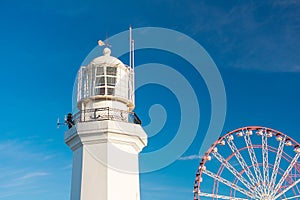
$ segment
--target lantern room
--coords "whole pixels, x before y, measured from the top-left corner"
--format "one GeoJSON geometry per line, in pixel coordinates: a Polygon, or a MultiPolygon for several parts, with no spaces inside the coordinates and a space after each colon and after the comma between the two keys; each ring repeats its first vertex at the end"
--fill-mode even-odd
{"type": "Polygon", "coordinates": [[[99,108],[104,107],[108,107],[122,110],[127,111],[132,111],[134,108],[134,69],[124,64],[118,59],[112,56],[111,55],[111,51],[107,46],[103,51],[103,55],[94,59],[86,66],[82,66],[78,72],[77,77],[76,84],[76,88],[74,91],[73,98],[76,98],[77,109],[81,110],[99,108]]]}

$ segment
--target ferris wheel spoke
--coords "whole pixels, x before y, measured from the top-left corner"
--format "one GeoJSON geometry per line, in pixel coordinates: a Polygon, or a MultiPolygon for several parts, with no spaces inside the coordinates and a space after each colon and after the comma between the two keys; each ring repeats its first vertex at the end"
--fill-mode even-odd
{"type": "Polygon", "coordinates": [[[242,168],[245,169],[245,172],[253,186],[256,187],[257,183],[257,182],[254,176],[250,170],[244,159],[237,148],[232,139],[230,139],[227,137],[226,139],[227,143],[237,159],[242,168]]]}
{"type": "Polygon", "coordinates": [[[296,186],[296,189],[298,193],[300,193],[299,188],[300,187],[296,186]]]}
{"type": "Polygon", "coordinates": [[[269,171],[268,154],[268,149],[267,136],[267,132],[265,131],[262,136],[262,149],[263,165],[263,173],[264,185],[263,183],[265,191],[266,192],[270,193],[269,192],[269,171]]]}
{"type": "Polygon", "coordinates": [[[289,174],[293,167],[297,161],[299,157],[300,154],[298,153],[297,153],[292,160],[290,164],[287,168],[279,181],[274,190],[272,194],[273,195],[275,195],[278,191],[289,174]]]}
{"type": "Polygon", "coordinates": [[[250,134],[246,132],[245,136],[244,134],[244,139],[247,147],[250,159],[252,163],[252,165],[254,169],[255,174],[258,181],[259,182],[263,182],[263,181],[260,169],[259,168],[259,164],[257,159],[256,156],[255,152],[253,148],[252,142],[250,136],[250,134]]]}
{"type": "Polygon", "coordinates": [[[213,194],[201,192],[199,191],[198,195],[204,197],[208,197],[220,199],[229,200],[247,200],[249,199],[241,198],[237,198],[229,196],[223,195],[213,194]]]}
{"type": "Polygon", "coordinates": [[[252,192],[248,191],[243,188],[242,188],[234,183],[225,179],[214,173],[209,171],[210,170],[205,170],[201,172],[220,182],[242,193],[251,198],[254,198],[254,194],[253,196],[252,192]]]}
{"type": "Polygon", "coordinates": [[[276,179],[278,172],[281,160],[284,147],[284,143],[285,143],[286,136],[282,137],[279,143],[277,152],[273,168],[273,170],[269,184],[269,187],[271,191],[269,192],[273,192],[273,188],[275,185],[276,179]]]}
{"type": "Polygon", "coordinates": [[[298,198],[300,197],[300,195],[295,195],[297,196],[293,196],[286,198],[285,198],[281,200],[286,200],[298,198]]]}
{"type": "Polygon", "coordinates": [[[227,169],[242,183],[250,190],[252,190],[252,186],[238,171],[223,157],[220,153],[216,152],[212,152],[212,155],[218,159],[220,163],[222,163],[226,168],[227,169]]]}
{"type": "Polygon", "coordinates": [[[274,199],[276,199],[280,197],[284,194],[289,190],[299,183],[300,181],[300,179],[298,179],[298,180],[294,182],[282,191],[278,194],[276,195],[274,199]]]}

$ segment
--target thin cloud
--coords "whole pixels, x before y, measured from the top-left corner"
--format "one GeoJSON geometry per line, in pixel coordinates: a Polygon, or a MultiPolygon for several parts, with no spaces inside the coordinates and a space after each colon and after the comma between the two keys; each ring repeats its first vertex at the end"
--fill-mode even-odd
{"type": "Polygon", "coordinates": [[[6,141],[0,142],[0,157],[4,158],[8,158],[11,161],[15,160],[13,161],[19,162],[23,160],[29,161],[27,160],[36,161],[48,160],[58,155],[56,154],[50,154],[42,151],[38,149],[40,146],[34,145],[31,141],[27,140],[8,140],[10,141],[6,141]]]}
{"type": "Polygon", "coordinates": [[[190,2],[188,5],[192,21],[185,29],[192,30],[197,37],[204,38],[208,45],[219,50],[214,59],[222,61],[224,66],[250,70],[257,70],[277,72],[300,72],[300,66],[299,68],[300,58],[297,53],[300,46],[299,38],[300,30],[300,3],[294,0],[285,0],[281,1],[246,2],[241,2],[233,3],[225,7],[215,7],[212,3],[200,2],[190,2]]]}
{"type": "Polygon", "coordinates": [[[0,151],[9,149],[11,147],[16,144],[16,141],[6,141],[1,143],[0,144],[0,151]]]}
{"type": "Polygon", "coordinates": [[[5,167],[7,168],[0,168],[1,173],[0,176],[0,180],[2,180],[9,177],[13,177],[17,176],[21,174],[24,174],[25,170],[26,169],[21,169],[13,168],[9,167],[11,168],[5,167]]]}
{"type": "Polygon", "coordinates": [[[200,156],[195,154],[196,155],[192,155],[181,157],[177,160],[197,160],[201,158],[200,156]]]}
{"type": "Polygon", "coordinates": [[[63,170],[68,170],[72,169],[72,164],[68,164],[70,165],[67,165],[61,168],[63,170]]]}
{"type": "Polygon", "coordinates": [[[0,188],[13,188],[22,187],[31,183],[36,178],[50,175],[50,173],[46,172],[38,171],[36,172],[29,172],[24,175],[25,174],[18,174],[13,178],[9,178],[10,181],[8,182],[6,182],[0,185],[0,188]]]}
{"type": "Polygon", "coordinates": [[[293,5],[293,6],[297,4],[299,5],[300,3],[298,0],[273,0],[273,5],[278,6],[289,6],[293,5]]]}
{"type": "Polygon", "coordinates": [[[58,156],[55,154],[52,155],[45,155],[43,158],[43,160],[49,160],[58,156]]]}
{"type": "Polygon", "coordinates": [[[17,193],[13,191],[9,191],[7,192],[0,192],[0,199],[2,199],[6,197],[8,197],[15,196],[17,193]]]}
{"type": "Polygon", "coordinates": [[[46,176],[51,175],[49,173],[45,172],[30,172],[32,173],[28,173],[23,176],[18,178],[17,180],[26,180],[34,178],[44,176],[46,176]]]}

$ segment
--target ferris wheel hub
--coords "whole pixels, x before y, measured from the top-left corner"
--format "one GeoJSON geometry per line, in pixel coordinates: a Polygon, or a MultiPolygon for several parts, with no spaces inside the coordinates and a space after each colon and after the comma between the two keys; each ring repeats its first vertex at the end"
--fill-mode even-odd
{"type": "Polygon", "coordinates": [[[266,194],[265,195],[261,195],[263,196],[259,199],[262,200],[275,200],[273,196],[266,194]]]}

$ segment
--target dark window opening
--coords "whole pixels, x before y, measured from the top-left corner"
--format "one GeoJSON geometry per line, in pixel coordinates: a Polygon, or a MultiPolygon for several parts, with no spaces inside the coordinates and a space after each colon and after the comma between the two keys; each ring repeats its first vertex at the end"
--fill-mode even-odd
{"type": "Polygon", "coordinates": [[[107,95],[115,95],[115,89],[113,88],[107,88],[107,95]]]}
{"type": "Polygon", "coordinates": [[[96,86],[104,86],[105,84],[105,78],[103,77],[96,77],[96,86]]]}
{"type": "Polygon", "coordinates": [[[105,95],[105,88],[95,88],[95,95],[105,95]]]}
{"type": "Polygon", "coordinates": [[[99,76],[100,75],[104,75],[104,68],[102,67],[97,67],[96,71],[96,75],[99,76]]]}
{"type": "Polygon", "coordinates": [[[107,85],[110,86],[115,86],[116,84],[116,78],[114,77],[107,77],[107,85]]]}
{"type": "Polygon", "coordinates": [[[116,76],[117,70],[117,68],[115,67],[106,67],[106,75],[109,75],[116,76]]]}

